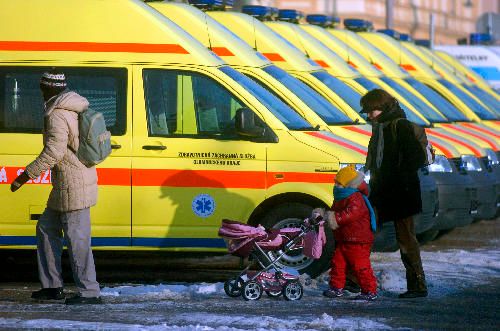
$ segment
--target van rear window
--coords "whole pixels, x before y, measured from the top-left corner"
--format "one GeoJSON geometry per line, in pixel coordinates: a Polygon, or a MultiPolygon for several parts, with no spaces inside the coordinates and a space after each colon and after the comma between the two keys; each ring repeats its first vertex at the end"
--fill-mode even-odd
{"type": "MultiPolygon", "coordinates": [[[[41,133],[43,125],[43,99],[39,87],[40,78],[43,72],[51,69],[46,67],[0,67],[0,132],[7,133],[41,133]]],[[[65,73],[68,85],[68,89],[74,91],[88,99],[91,108],[103,114],[109,131],[114,135],[124,135],[126,130],[126,100],[127,70],[123,68],[80,68],[58,67],[61,71],[65,73]]]]}

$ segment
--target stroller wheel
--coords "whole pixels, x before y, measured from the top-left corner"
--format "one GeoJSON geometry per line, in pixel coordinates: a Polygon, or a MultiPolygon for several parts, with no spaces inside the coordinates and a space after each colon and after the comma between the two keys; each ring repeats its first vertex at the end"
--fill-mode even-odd
{"type": "Polygon", "coordinates": [[[289,281],[285,286],[283,290],[283,294],[286,300],[292,301],[301,299],[303,295],[303,288],[300,282],[298,281],[289,281]]]}
{"type": "Polygon", "coordinates": [[[251,300],[258,300],[262,296],[263,290],[262,286],[257,282],[255,281],[250,281],[246,283],[245,283],[242,290],[242,295],[244,299],[248,301],[251,300]]]}
{"type": "Polygon", "coordinates": [[[242,279],[243,278],[237,277],[225,281],[224,286],[224,290],[226,294],[230,297],[237,297],[241,295],[242,288],[244,283],[242,279]]]}
{"type": "Polygon", "coordinates": [[[282,295],[282,291],[265,291],[268,296],[274,298],[278,297],[282,295]]]}

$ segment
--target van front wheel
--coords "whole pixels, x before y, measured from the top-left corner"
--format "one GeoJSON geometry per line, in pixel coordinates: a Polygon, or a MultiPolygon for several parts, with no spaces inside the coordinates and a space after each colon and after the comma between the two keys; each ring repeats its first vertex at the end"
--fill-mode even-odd
{"type": "MultiPolygon", "coordinates": [[[[330,261],[334,247],[333,242],[333,235],[325,223],[325,233],[327,238],[327,242],[323,250],[321,258],[316,260],[307,257],[302,254],[302,250],[293,250],[286,253],[276,264],[281,268],[292,268],[298,271],[300,274],[307,273],[310,277],[315,278],[330,268],[330,261]]],[[[311,215],[313,207],[302,203],[293,202],[281,204],[276,206],[266,213],[259,223],[265,227],[278,229],[283,228],[300,227],[303,220],[311,215]]],[[[268,252],[269,259],[274,259],[284,251],[279,250],[277,251],[268,252]]]]}

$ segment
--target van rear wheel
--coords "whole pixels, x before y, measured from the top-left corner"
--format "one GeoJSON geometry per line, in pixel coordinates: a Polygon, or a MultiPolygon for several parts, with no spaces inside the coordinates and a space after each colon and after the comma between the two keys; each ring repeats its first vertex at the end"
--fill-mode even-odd
{"type": "MultiPolygon", "coordinates": [[[[333,242],[333,234],[325,223],[325,233],[327,238],[327,242],[323,249],[322,255],[320,259],[315,260],[307,257],[302,254],[302,250],[291,251],[285,254],[276,264],[281,268],[287,267],[295,269],[301,274],[307,273],[310,277],[315,278],[330,268],[330,261],[334,247],[333,242]]],[[[276,206],[267,212],[259,223],[265,227],[278,229],[282,228],[299,227],[303,220],[311,215],[313,207],[303,203],[291,202],[293,203],[284,203],[276,206]]],[[[280,255],[283,251],[279,251],[269,252],[269,257],[273,259],[280,255]]]]}

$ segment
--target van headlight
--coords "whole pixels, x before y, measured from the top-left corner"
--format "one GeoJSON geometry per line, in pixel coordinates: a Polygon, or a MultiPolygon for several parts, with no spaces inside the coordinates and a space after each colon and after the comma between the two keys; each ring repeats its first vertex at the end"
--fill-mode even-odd
{"type": "Polygon", "coordinates": [[[461,157],[462,163],[461,168],[462,168],[467,171],[476,171],[478,172],[483,170],[479,161],[474,155],[462,155],[461,157]]]}
{"type": "Polygon", "coordinates": [[[445,156],[441,155],[436,155],[435,158],[434,162],[428,166],[428,171],[431,172],[440,173],[453,172],[453,169],[449,161],[445,156]]]}
{"type": "Polygon", "coordinates": [[[500,164],[500,162],[498,158],[496,153],[491,149],[487,148],[486,151],[487,156],[488,160],[488,165],[491,166],[500,164]]]}
{"type": "Polygon", "coordinates": [[[364,170],[365,164],[355,163],[340,163],[340,169],[345,167],[349,165],[354,165],[355,169],[358,171],[364,172],[365,176],[364,177],[364,181],[367,183],[369,183],[370,177],[370,171],[368,170],[366,171],[364,170]]]}

